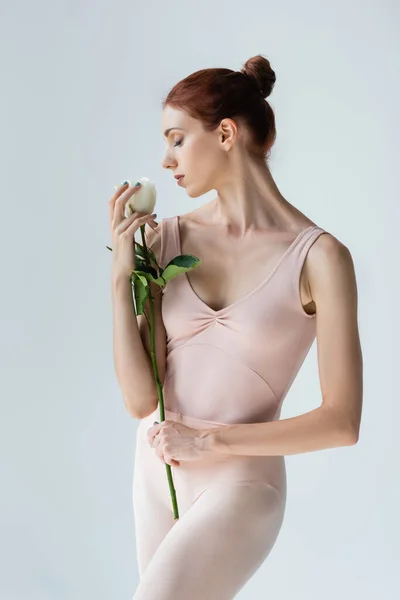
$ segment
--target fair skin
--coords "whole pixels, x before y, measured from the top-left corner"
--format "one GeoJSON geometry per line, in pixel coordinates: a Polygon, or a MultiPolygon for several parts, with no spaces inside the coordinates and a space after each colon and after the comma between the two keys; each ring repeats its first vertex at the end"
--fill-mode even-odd
{"type": "MultiPolygon", "coordinates": [[[[162,131],[174,127],[166,138],[166,152],[162,165],[176,174],[184,174],[183,186],[190,197],[197,197],[213,189],[217,191],[216,198],[198,209],[181,216],[179,220],[182,252],[201,256],[202,264],[190,272],[189,278],[195,292],[211,309],[218,310],[236,301],[262,281],[297,234],[314,223],[282,196],[264,160],[256,160],[246,149],[247,130],[242,122],[227,118],[212,132],[204,131],[201,123],[184,112],[165,106],[162,117],[162,131]]],[[[149,442],[153,444],[160,458],[170,456],[177,460],[194,460],[205,452],[220,452],[238,454],[291,454],[356,443],[358,439],[362,411],[363,365],[357,320],[357,288],[353,260],[347,247],[327,232],[319,237],[308,252],[300,279],[300,293],[304,310],[310,314],[317,312],[316,331],[322,403],[316,410],[294,418],[259,424],[229,426],[215,430],[198,431],[177,423],[166,421],[149,429],[149,442]]]]}

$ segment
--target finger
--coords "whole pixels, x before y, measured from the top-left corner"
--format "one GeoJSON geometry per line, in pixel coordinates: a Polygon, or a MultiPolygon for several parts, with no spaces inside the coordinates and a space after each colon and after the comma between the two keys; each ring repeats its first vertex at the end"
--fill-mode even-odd
{"type": "Polygon", "coordinates": [[[147,222],[155,217],[152,215],[144,215],[138,212],[134,212],[133,214],[123,220],[115,229],[116,233],[120,234],[128,230],[130,226],[135,224],[140,226],[143,222],[147,222]]]}
{"type": "Polygon", "coordinates": [[[129,181],[127,183],[114,186],[115,190],[109,201],[109,211],[110,223],[112,222],[114,214],[114,211],[115,203],[117,199],[127,187],[129,185],[129,181]]]}
{"type": "Polygon", "coordinates": [[[139,228],[139,227],[147,222],[151,221],[154,217],[154,215],[146,215],[138,216],[142,213],[135,212],[129,217],[123,220],[123,221],[116,229],[117,233],[122,233],[127,232],[130,234],[136,232],[139,228]]]}
{"type": "Polygon", "coordinates": [[[164,461],[165,463],[170,465],[171,466],[178,466],[180,465],[179,461],[177,461],[171,457],[167,455],[164,455],[164,461]]]}
{"type": "Polygon", "coordinates": [[[153,228],[151,229],[156,229],[159,225],[159,224],[154,218],[149,222],[149,226],[153,228]]]}
{"type": "MultiPolygon", "coordinates": [[[[149,220],[147,223],[151,229],[157,233],[160,231],[156,228],[158,228],[159,224],[153,220],[149,220]]],[[[148,242],[149,231],[144,230],[146,231],[145,232],[146,242],[148,242]]]]}
{"type": "Polygon", "coordinates": [[[161,427],[161,424],[156,424],[158,425],[154,425],[148,429],[147,436],[148,440],[150,444],[154,442],[153,441],[155,437],[159,432],[161,427]]]}
{"type": "Polygon", "coordinates": [[[114,204],[114,209],[112,221],[112,225],[114,229],[125,219],[125,206],[128,200],[141,188],[141,184],[139,182],[139,186],[130,186],[117,197],[114,204]]]}

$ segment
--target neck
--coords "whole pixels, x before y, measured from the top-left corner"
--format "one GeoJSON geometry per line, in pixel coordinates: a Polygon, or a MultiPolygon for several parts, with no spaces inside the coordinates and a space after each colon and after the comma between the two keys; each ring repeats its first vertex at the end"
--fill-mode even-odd
{"type": "Polygon", "coordinates": [[[249,232],[254,232],[270,230],[289,230],[296,227],[296,222],[302,214],[283,197],[279,190],[265,161],[248,161],[239,160],[225,173],[221,177],[216,186],[217,196],[208,206],[208,217],[212,224],[220,226],[229,234],[239,236],[249,232]]]}

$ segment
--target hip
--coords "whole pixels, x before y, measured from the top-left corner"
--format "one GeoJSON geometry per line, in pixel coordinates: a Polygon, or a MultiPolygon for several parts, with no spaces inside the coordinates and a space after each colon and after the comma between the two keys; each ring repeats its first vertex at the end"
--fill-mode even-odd
{"type": "MultiPolygon", "coordinates": [[[[195,461],[180,461],[180,467],[171,466],[174,481],[180,487],[194,486],[200,488],[209,487],[213,484],[247,482],[262,482],[276,489],[280,496],[286,497],[286,468],[284,456],[255,456],[214,453],[195,461]]],[[[148,479],[160,476],[166,479],[165,463],[157,456],[153,448],[148,445],[147,432],[155,420],[160,421],[158,407],[152,414],[141,420],[137,431],[135,465],[135,473],[137,477],[141,476],[148,479]]],[[[204,429],[223,426],[225,423],[204,420],[165,410],[165,419],[179,422],[186,426],[198,429],[204,429]]]]}

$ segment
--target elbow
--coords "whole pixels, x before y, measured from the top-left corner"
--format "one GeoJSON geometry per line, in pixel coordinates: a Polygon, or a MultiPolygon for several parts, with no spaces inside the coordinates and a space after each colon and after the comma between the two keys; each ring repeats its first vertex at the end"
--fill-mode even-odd
{"type": "Polygon", "coordinates": [[[360,422],[360,418],[352,418],[350,417],[347,422],[347,445],[355,445],[357,444],[359,440],[360,422]]]}
{"type": "Polygon", "coordinates": [[[357,444],[359,440],[359,434],[358,432],[354,432],[349,436],[349,440],[348,445],[350,445],[352,446],[357,444]]]}
{"type": "Polygon", "coordinates": [[[338,445],[349,446],[357,445],[359,438],[359,430],[360,426],[359,422],[344,414],[326,404],[326,406],[324,405],[324,411],[327,416],[330,427],[335,437],[338,441],[338,445]]]}
{"type": "Polygon", "coordinates": [[[126,409],[128,413],[132,418],[137,419],[139,420],[140,418],[136,410],[135,410],[126,402],[124,402],[125,406],[126,409]]]}
{"type": "Polygon", "coordinates": [[[139,403],[133,403],[124,398],[124,404],[126,409],[130,416],[137,420],[141,420],[152,414],[156,410],[158,406],[158,398],[157,401],[152,400],[148,402],[144,403],[143,402],[139,403]]]}
{"type": "Polygon", "coordinates": [[[359,440],[359,431],[353,428],[348,427],[343,433],[344,445],[348,446],[352,446],[357,444],[359,440]]]}
{"type": "MultiPolygon", "coordinates": [[[[131,408],[126,406],[126,409],[129,414],[133,419],[140,420],[144,419],[144,418],[149,415],[141,413],[140,413],[137,411],[135,411],[131,408]]],[[[149,414],[151,414],[150,412],[149,414]]]]}
{"type": "Polygon", "coordinates": [[[134,418],[141,420],[153,414],[156,410],[158,406],[158,402],[153,405],[147,410],[143,410],[134,418]]]}

